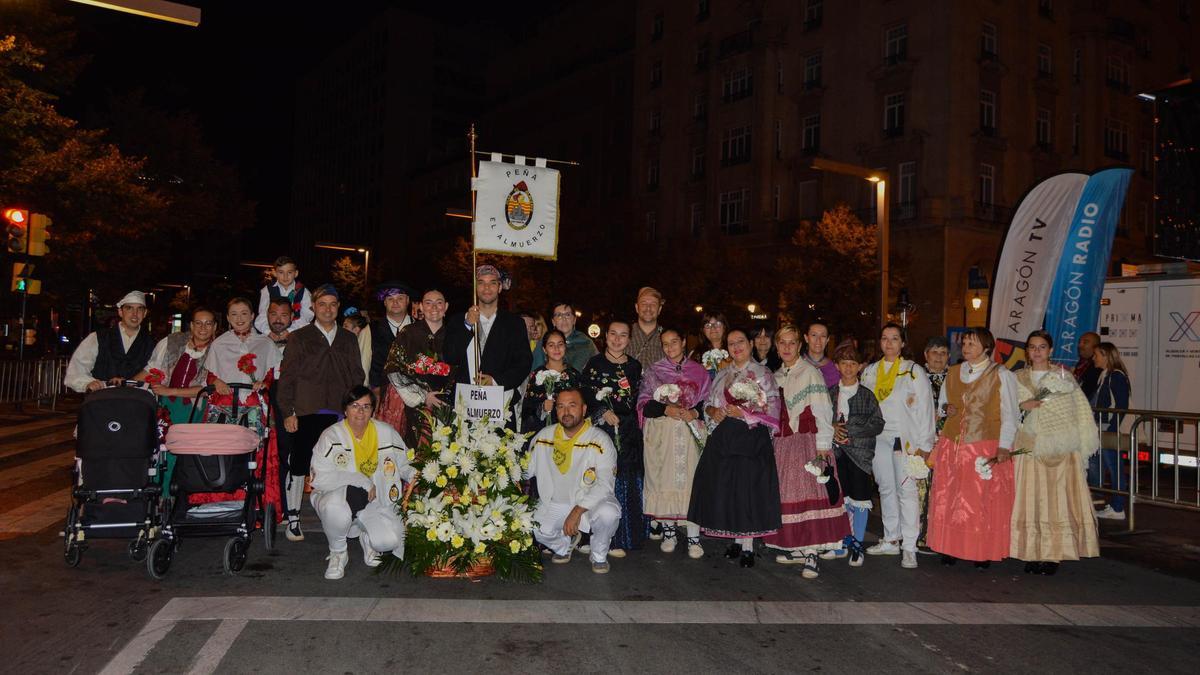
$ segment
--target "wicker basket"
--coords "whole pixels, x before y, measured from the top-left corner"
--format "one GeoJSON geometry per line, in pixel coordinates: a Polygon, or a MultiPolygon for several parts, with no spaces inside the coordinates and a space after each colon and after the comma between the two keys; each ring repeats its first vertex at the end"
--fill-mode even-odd
{"type": "Polygon", "coordinates": [[[455,570],[453,564],[453,557],[446,565],[439,567],[431,567],[425,571],[425,575],[431,578],[459,578],[478,579],[496,574],[492,558],[484,558],[475,562],[467,568],[465,572],[459,572],[455,570]]]}

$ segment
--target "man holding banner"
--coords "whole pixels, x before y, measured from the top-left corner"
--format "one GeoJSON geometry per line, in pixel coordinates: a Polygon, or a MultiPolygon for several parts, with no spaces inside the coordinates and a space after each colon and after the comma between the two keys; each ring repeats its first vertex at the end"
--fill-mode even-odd
{"type": "Polygon", "coordinates": [[[476,269],[477,303],[448,323],[445,344],[445,358],[457,375],[457,382],[489,386],[502,386],[509,401],[509,410],[519,401],[515,391],[524,381],[530,371],[532,360],[524,321],[517,315],[499,308],[499,298],[502,288],[501,274],[494,265],[484,264],[476,269]],[[475,339],[479,340],[480,360],[476,363],[475,339]]]}

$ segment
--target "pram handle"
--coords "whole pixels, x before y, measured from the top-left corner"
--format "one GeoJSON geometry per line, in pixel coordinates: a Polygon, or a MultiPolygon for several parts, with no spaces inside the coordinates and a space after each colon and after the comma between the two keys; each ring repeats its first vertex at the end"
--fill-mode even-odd
{"type": "MultiPolygon", "coordinates": [[[[231,407],[231,416],[236,420],[240,400],[239,391],[249,391],[253,390],[254,384],[238,383],[227,383],[227,385],[233,392],[231,407]]],[[[210,397],[215,391],[215,384],[208,384],[199,391],[194,399],[192,408],[189,414],[189,422],[192,422],[198,405],[201,399],[205,397],[210,397]]]]}

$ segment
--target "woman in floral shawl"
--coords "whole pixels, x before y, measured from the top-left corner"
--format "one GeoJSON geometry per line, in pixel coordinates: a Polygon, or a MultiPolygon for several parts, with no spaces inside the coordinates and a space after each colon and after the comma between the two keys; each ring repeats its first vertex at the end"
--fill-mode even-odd
{"type": "Polygon", "coordinates": [[[542,344],[547,360],[543,367],[533,372],[528,381],[526,393],[521,400],[521,424],[520,431],[524,433],[535,433],[547,425],[556,423],[554,407],[554,392],[570,387],[580,387],[580,373],[565,362],[566,346],[566,337],[559,329],[550,329],[543,335],[542,344]]]}
{"type": "Polygon", "coordinates": [[[645,480],[643,505],[645,513],[660,525],[662,540],[661,549],[670,554],[676,547],[676,527],[681,521],[686,529],[689,557],[702,558],[699,525],[686,520],[692,492],[693,478],[701,456],[702,444],[705,433],[701,419],[702,409],[711,385],[708,373],[701,364],[685,357],[683,336],[676,330],[668,329],[661,332],[661,340],[666,356],[649,367],[644,374],[637,401],[638,420],[642,426],[645,480]]]}
{"type": "Polygon", "coordinates": [[[430,426],[425,414],[449,402],[453,392],[453,374],[451,366],[445,362],[444,344],[447,331],[444,322],[448,304],[442,291],[433,287],[424,293],[419,304],[424,317],[401,328],[391,346],[383,368],[387,380],[375,417],[399,430],[409,447],[417,447],[422,436],[429,433],[430,426]]]}
{"type": "Polygon", "coordinates": [[[1011,556],[1026,561],[1025,573],[1054,575],[1061,561],[1099,556],[1097,526],[1085,473],[1086,458],[1099,448],[1099,433],[1088,402],[1071,373],[1048,361],[1054,343],[1047,332],[1039,330],[1030,334],[1026,342],[1027,366],[1016,372],[1017,393],[1023,418],[1014,445],[1032,451],[1015,458],[1015,498],[1011,521],[1011,556]]]}
{"type": "Polygon", "coordinates": [[[630,325],[623,321],[612,321],[607,328],[604,353],[593,356],[586,364],[582,378],[589,414],[595,427],[602,430],[612,438],[618,453],[615,495],[621,507],[621,519],[610,545],[609,556],[624,557],[626,550],[641,549],[647,535],[646,521],[643,514],[643,497],[642,434],[639,428],[636,407],[642,374],[642,364],[625,354],[630,338],[630,325]]]}
{"type": "Polygon", "coordinates": [[[707,442],[696,471],[687,519],[697,524],[710,536],[729,538],[736,542],[725,552],[728,558],[740,557],[741,567],[752,567],[754,563],[754,538],[773,534],[781,528],[780,494],[772,438],[779,429],[779,389],[771,372],[751,359],[751,346],[746,331],[732,329],[726,337],[733,363],[717,372],[707,400],[706,413],[717,425],[707,442]]]}

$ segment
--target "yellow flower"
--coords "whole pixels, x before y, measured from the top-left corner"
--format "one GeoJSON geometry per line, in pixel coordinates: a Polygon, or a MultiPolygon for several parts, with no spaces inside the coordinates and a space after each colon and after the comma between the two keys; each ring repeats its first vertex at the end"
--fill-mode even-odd
{"type": "Polygon", "coordinates": [[[449,495],[443,495],[442,500],[442,504],[444,505],[448,505],[452,503],[453,503],[453,498],[449,495]]]}
{"type": "Polygon", "coordinates": [[[474,552],[476,554],[483,554],[486,550],[486,546],[484,542],[480,542],[475,545],[474,552]]]}
{"type": "Polygon", "coordinates": [[[507,468],[511,469],[514,465],[512,458],[507,458],[505,464],[507,468]]]}
{"type": "Polygon", "coordinates": [[[446,476],[442,475],[438,475],[434,483],[440,488],[444,488],[448,483],[446,476]]]}
{"type": "Polygon", "coordinates": [[[520,523],[517,519],[513,519],[510,524],[510,529],[515,532],[520,530],[521,526],[520,527],[520,523]]]}
{"type": "Polygon", "coordinates": [[[462,494],[459,499],[460,503],[464,505],[467,505],[471,503],[471,496],[467,494],[462,494]]]}
{"type": "Polygon", "coordinates": [[[495,509],[490,512],[493,519],[502,519],[503,514],[497,509],[495,509]]]}
{"type": "Polygon", "coordinates": [[[424,511],[424,507],[423,502],[417,500],[412,503],[412,509],[418,513],[422,513],[424,511]]]}
{"type": "Polygon", "coordinates": [[[487,499],[487,495],[482,493],[477,496],[477,500],[479,504],[486,504],[488,500],[487,499]]]}
{"type": "Polygon", "coordinates": [[[509,546],[512,553],[514,554],[518,553],[521,549],[521,543],[515,540],[511,541],[509,546]]]}
{"type": "Polygon", "coordinates": [[[457,478],[459,471],[457,466],[451,465],[446,470],[446,474],[451,478],[457,478]]]}
{"type": "Polygon", "coordinates": [[[456,441],[450,444],[449,448],[452,453],[457,453],[461,449],[461,445],[456,441]]]}
{"type": "Polygon", "coordinates": [[[532,537],[526,537],[524,541],[524,545],[527,547],[532,546],[533,542],[533,541],[532,537]]]}
{"type": "MultiPolygon", "coordinates": [[[[528,454],[523,456],[520,460],[520,466],[524,469],[528,469],[530,458],[528,454]]],[[[508,465],[511,467],[511,464],[508,465]]]]}
{"type": "Polygon", "coordinates": [[[460,548],[464,545],[465,541],[463,537],[459,535],[454,535],[451,540],[452,546],[456,548],[460,548]]]}
{"type": "Polygon", "coordinates": [[[488,477],[485,476],[481,481],[480,484],[482,488],[486,489],[490,488],[492,484],[492,480],[488,477]]]}
{"type": "Polygon", "coordinates": [[[407,452],[407,458],[410,462],[414,460],[415,460],[416,455],[415,450],[411,449],[410,448],[407,452]]]}
{"type": "Polygon", "coordinates": [[[427,529],[426,536],[427,540],[432,541],[437,541],[437,536],[435,529],[427,529]]]}

